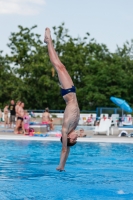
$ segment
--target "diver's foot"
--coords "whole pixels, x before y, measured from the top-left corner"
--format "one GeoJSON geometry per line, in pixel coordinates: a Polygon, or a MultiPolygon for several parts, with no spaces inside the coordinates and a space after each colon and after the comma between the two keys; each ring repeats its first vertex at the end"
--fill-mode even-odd
{"type": "Polygon", "coordinates": [[[44,42],[48,44],[51,39],[50,30],[51,29],[47,28],[46,27],[45,32],[44,42]]]}

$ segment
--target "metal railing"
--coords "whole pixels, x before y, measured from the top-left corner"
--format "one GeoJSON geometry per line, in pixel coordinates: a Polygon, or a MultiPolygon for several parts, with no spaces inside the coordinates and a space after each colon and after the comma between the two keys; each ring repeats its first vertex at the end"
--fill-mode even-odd
{"type": "MultiPolygon", "coordinates": [[[[79,112],[81,113],[96,113],[96,110],[83,110],[81,111],[79,112]]],[[[46,110],[26,110],[30,113],[31,112],[38,113],[42,113],[46,110]]],[[[50,113],[64,113],[64,110],[49,110],[50,113]]]]}

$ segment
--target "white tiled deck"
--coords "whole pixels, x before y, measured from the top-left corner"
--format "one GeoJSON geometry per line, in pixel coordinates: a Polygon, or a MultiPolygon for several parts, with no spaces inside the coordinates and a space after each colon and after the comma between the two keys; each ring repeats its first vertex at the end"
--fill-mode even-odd
{"type": "MultiPolygon", "coordinates": [[[[118,138],[114,137],[100,136],[102,137],[94,137],[78,138],[78,140],[76,141],[81,142],[95,142],[102,143],[100,142],[107,143],[133,143],[133,138],[123,137],[118,138]]],[[[14,135],[0,135],[0,140],[24,140],[39,141],[58,141],[59,143],[60,139],[59,137],[39,137],[31,136],[33,137],[27,136],[22,136],[18,135],[20,136],[14,135]]]]}

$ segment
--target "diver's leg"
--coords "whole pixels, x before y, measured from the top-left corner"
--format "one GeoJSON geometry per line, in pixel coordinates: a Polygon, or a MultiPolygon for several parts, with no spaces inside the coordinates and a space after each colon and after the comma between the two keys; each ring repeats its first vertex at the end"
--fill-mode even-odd
{"type": "Polygon", "coordinates": [[[66,89],[70,88],[74,85],[72,80],[65,67],[61,62],[58,57],[54,48],[53,45],[50,33],[50,29],[48,28],[46,28],[45,33],[45,37],[44,42],[47,43],[48,47],[48,49],[50,60],[58,74],[59,80],[62,87],[62,88],[66,89]]]}

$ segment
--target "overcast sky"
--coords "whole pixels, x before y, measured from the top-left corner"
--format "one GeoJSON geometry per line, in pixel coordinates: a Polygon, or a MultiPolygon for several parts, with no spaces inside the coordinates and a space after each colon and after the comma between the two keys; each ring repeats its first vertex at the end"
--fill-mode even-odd
{"type": "Polygon", "coordinates": [[[65,22],[65,28],[69,29],[69,34],[73,37],[78,37],[76,36],[84,37],[86,32],[88,32],[92,35],[90,36],[95,38],[98,43],[103,43],[107,45],[110,51],[114,52],[116,49],[116,45],[122,46],[125,41],[133,39],[133,0],[0,0],[0,50],[4,50],[4,53],[9,53],[9,50],[7,46],[8,40],[11,32],[15,32],[18,30],[17,26],[19,25],[30,28],[34,25],[39,25],[35,32],[41,34],[41,38],[43,41],[43,38],[45,27],[50,27],[57,26],[64,22],[65,22]]]}

